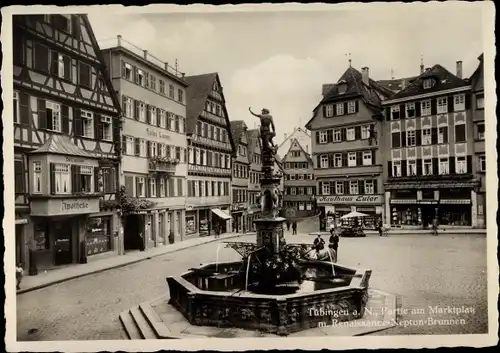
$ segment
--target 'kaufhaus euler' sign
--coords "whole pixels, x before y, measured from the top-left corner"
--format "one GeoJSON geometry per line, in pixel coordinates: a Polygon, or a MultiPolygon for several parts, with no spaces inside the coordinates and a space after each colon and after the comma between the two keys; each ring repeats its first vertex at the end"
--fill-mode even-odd
{"type": "Polygon", "coordinates": [[[383,198],[379,195],[371,195],[373,196],[365,195],[347,195],[345,196],[322,196],[318,197],[318,203],[381,203],[383,198]]]}

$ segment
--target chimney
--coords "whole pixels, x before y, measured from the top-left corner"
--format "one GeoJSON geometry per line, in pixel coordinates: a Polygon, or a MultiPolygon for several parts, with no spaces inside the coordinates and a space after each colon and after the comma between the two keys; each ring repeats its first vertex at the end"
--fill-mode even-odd
{"type": "Polygon", "coordinates": [[[148,60],[148,51],[147,50],[143,50],[143,55],[145,60],[148,60]]]}
{"type": "Polygon", "coordinates": [[[322,87],[322,95],[324,96],[331,90],[334,85],[332,84],[323,84],[322,87]]]}
{"type": "Polygon", "coordinates": [[[401,89],[405,89],[406,87],[406,79],[403,79],[401,83],[401,89]]]}
{"type": "Polygon", "coordinates": [[[166,63],[165,61],[164,66],[165,71],[169,71],[168,70],[169,65],[167,61],[166,63]]]}
{"type": "Polygon", "coordinates": [[[117,46],[121,46],[122,37],[121,35],[117,35],[117,46]]]}
{"type": "Polygon", "coordinates": [[[362,79],[363,83],[368,86],[369,84],[369,68],[367,67],[363,67],[362,70],[362,79]]]}
{"type": "Polygon", "coordinates": [[[456,64],[456,76],[461,79],[462,79],[462,61],[457,61],[456,64]]]}

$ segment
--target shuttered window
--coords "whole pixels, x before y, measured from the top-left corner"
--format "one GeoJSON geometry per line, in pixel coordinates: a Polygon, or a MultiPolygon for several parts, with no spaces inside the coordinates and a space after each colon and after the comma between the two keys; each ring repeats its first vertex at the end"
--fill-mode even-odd
{"type": "Polygon", "coordinates": [[[24,177],[24,172],[23,161],[21,160],[15,160],[14,164],[15,182],[15,193],[18,194],[22,193],[21,194],[25,192],[24,177]]]}

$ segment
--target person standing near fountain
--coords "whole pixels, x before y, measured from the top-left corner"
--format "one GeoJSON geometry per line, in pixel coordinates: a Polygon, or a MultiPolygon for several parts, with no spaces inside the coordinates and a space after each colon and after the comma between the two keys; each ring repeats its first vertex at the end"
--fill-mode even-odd
{"type": "Polygon", "coordinates": [[[292,225],[292,235],[297,235],[297,223],[295,220],[292,225]]]}

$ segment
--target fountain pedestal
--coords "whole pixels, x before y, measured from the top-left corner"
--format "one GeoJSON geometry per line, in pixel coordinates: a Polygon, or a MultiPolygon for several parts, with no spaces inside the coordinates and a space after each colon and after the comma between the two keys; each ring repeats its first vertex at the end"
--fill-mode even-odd
{"type": "Polygon", "coordinates": [[[273,251],[274,253],[278,253],[281,249],[282,251],[285,244],[284,237],[283,225],[286,219],[281,217],[275,218],[263,218],[255,220],[254,223],[256,227],[257,237],[257,248],[266,247],[273,251]]]}

